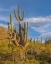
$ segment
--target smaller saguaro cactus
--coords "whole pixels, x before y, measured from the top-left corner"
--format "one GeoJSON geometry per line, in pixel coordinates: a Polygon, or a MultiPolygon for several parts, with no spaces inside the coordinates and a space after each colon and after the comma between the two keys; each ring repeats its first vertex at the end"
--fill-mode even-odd
{"type": "Polygon", "coordinates": [[[12,14],[10,14],[10,22],[11,34],[13,31],[13,27],[12,18],[12,14]]]}
{"type": "Polygon", "coordinates": [[[12,14],[10,14],[10,23],[8,23],[8,27],[9,35],[10,35],[9,38],[9,43],[11,43],[12,37],[13,27],[12,18],[12,14]]]}
{"type": "Polygon", "coordinates": [[[23,33],[24,42],[27,42],[28,40],[28,22],[24,22],[24,27],[22,27],[23,33]]]}

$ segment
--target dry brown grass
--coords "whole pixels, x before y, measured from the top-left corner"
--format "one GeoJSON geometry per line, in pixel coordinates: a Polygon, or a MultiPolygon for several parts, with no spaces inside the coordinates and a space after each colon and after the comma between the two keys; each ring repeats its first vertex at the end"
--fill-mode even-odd
{"type": "Polygon", "coordinates": [[[5,39],[9,37],[8,30],[5,28],[0,26],[0,40],[3,39],[5,39]]]}

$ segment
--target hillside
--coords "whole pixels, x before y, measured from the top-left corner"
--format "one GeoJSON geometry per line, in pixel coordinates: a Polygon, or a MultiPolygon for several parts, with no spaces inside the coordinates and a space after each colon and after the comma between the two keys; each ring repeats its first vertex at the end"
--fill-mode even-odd
{"type": "Polygon", "coordinates": [[[26,47],[22,48],[22,46],[16,46],[11,42],[9,42],[8,36],[9,38],[8,30],[5,28],[0,26],[0,64],[51,64],[51,42],[50,44],[51,40],[47,41],[47,45],[46,43],[41,43],[37,41],[33,42],[35,41],[30,41],[30,44],[25,48],[26,47]],[[48,42],[49,42],[49,43],[48,44],[48,42]]]}
{"type": "Polygon", "coordinates": [[[0,26],[0,40],[3,39],[7,39],[9,37],[8,30],[5,28],[0,26]]]}

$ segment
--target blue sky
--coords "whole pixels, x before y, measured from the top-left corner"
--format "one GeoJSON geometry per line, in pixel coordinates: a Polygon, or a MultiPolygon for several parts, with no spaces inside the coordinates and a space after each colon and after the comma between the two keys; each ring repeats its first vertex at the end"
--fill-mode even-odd
{"type": "MultiPolygon", "coordinates": [[[[44,41],[44,39],[48,39],[51,38],[51,0],[0,0],[0,26],[7,27],[7,22],[9,22],[10,21],[9,16],[11,13],[13,17],[13,22],[15,26],[18,26],[18,23],[15,18],[14,14],[14,10],[15,8],[17,12],[18,8],[18,4],[20,4],[21,8],[21,14],[23,10],[25,12],[25,16],[23,22],[26,21],[24,22],[29,22],[29,38],[34,38],[32,39],[36,38],[40,38],[38,39],[42,38],[44,41]]],[[[18,29],[18,28],[17,27],[17,29],[18,29]]]]}

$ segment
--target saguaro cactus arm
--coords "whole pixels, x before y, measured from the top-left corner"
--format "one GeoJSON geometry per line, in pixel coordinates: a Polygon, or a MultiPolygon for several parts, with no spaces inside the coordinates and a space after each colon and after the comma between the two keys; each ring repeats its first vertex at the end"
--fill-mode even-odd
{"type": "Polygon", "coordinates": [[[14,10],[14,12],[16,19],[20,24],[21,22],[24,18],[24,10],[22,14],[22,18],[21,19],[20,12],[20,5],[18,3],[18,14],[16,16],[16,10],[14,10]]]}

